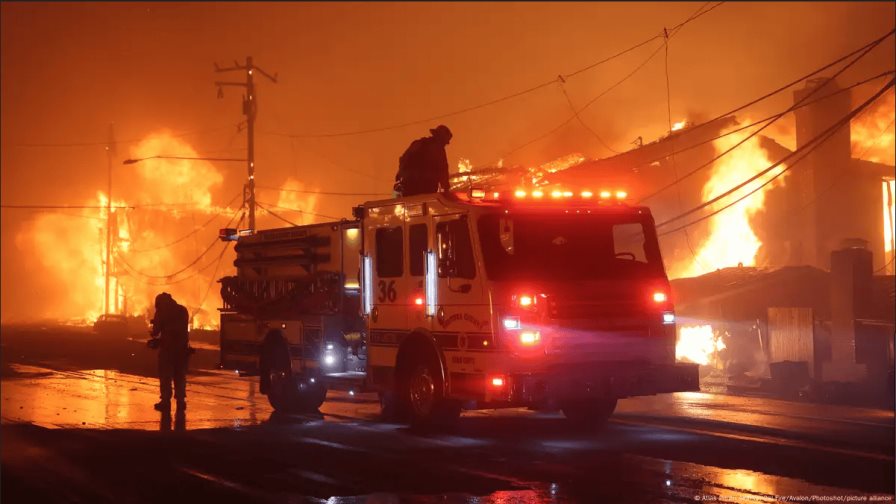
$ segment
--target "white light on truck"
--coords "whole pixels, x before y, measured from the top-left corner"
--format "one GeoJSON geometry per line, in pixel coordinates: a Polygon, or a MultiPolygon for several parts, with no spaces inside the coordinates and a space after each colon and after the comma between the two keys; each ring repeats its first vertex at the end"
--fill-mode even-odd
{"type": "Polygon", "coordinates": [[[362,295],[362,310],[365,315],[369,315],[372,310],[373,295],[372,268],[372,258],[368,255],[363,255],[361,267],[362,271],[362,282],[363,286],[362,295]]]}
{"type": "Polygon", "coordinates": [[[663,315],[663,323],[666,324],[671,324],[675,323],[675,314],[672,312],[664,312],[663,315]]]}
{"type": "Polygon", "coordinates": [[[324,357],[324,364],[328,366],[332,366],[335,362],[336,361],[335,357],[331,354],[327,353],[324,357]]]}
{"type": "Polygon", "coordinates": [[[503,327],[508,330],[516,330],[521,328],[519,317],[504,317],[503,320],[503,327]]]}
{"type": "Polygon", "coordinates": [[[426,258],[425,281],[425,289],[426,305],[425,312],[427,316],[435,316],[437,309],[437,268],[436,255],[434,251],[426,251],[426,258]]]}

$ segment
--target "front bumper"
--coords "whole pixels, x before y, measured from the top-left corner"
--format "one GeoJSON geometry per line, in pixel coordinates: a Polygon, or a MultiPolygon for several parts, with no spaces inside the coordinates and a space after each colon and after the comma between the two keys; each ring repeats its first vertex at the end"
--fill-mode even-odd
{"type": "Polygon", "coordinates": [[[699,391],[698,365],[681,363],[673,364],[612,363],[589,363],[577,365],[565,365],[547,369],[536,373],[511,375],[510,402],[532,405],[540,405],[594,398],[620,398],[686,391],[699,391]]]}

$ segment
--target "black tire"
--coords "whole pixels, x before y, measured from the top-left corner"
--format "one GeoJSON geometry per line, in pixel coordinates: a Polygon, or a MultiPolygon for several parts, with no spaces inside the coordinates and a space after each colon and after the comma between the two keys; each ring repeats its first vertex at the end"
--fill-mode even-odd
{"type": "Polygon", "coordinates": [[[291,360],[288,343],[279,330],[272,330],[265,336],[259,356],[260,388],[261,392],[267,395],[270,404],[277,411],[287,413],[306,413],[315,412],[326,399],[327,389],[323,385],[293,374],[291,367],[291,360]]]}
{"type": "Polygon", "coordinates": [[[562,405],[561,409],[564,415],[574,427],[581,430],[594,431],[602,429],[604,427],[616,408],[617,402],[617,398],[611,398],[607,399],[597,399],[568,402],[562,405]]]}
{"type": "Polygon", "coordinates": [[[407,405],[405,401],[401,401],[398,394],[393,391],[387,391],[378,393],[381,409],[380,420],[387,422],[408,422],[408,416],[407,405]]]}
{"type": "Polygon", "coordinates": [[[413,427],[450,427],[456,424],[461,412],[461,407],[460,403],[444,397],[443,377],[434,357],[427,359],[419,359],[413,363],[405,379],[401,381],[401,389],[399,397],[406,407],[408,420],[413,427]]]}
{"type": "Polygon", "coordinates": [[[270,373],[270,383],[267,394],[269,402],[276,411],[290,413],[308,413],[317,411],[326,399],[327,390],[325,386],[315,383],[311,383],[300,378],[280,371],[270,373]]]}

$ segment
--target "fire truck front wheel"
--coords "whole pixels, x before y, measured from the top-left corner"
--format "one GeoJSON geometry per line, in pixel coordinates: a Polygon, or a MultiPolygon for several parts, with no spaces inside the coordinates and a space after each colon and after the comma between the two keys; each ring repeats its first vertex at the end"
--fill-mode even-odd
{"type": "Polygon", "coordinates": [[[408,416],[411,424],[417,426],[438,426],[447,427],[453,425],[459,417],[461,408],[459,403],[444,397],[444,389],[440,369],[432,363],[432,359],[422,359],[410,368],[410,372],[404,380],[402,398],[406,401],[408,416]]]}
{"type": "Polygon", "coordinates": [[[614,411],[617,404],[617,398],[607,398],[603,399],[598,399],[575,401],[565,403],[561,405],[561,409],[564,415],[575,427],[585,430],[599,430],[605,425],[614,411]]]}

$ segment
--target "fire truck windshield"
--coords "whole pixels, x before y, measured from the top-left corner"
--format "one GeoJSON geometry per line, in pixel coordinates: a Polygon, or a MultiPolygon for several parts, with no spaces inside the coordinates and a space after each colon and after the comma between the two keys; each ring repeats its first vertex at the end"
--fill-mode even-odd
{"type": "Polygon", "coordinates": [[[537,214],[522,215],[491,214],[480,217],[478,227],[487,276],[490,280],[507,281],[592,280],[606,278],[636,278],[661,277],[664,273],[654,228],[649,217],[638,215],[595,215],[571,214],[551,215],[537,214]]]}

